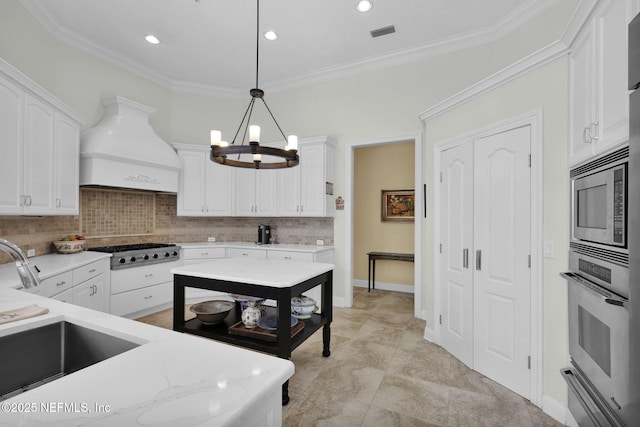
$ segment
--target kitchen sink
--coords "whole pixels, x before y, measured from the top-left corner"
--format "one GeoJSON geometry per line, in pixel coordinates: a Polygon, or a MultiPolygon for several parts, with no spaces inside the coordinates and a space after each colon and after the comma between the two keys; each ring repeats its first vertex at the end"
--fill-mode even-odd
{"type": "Polygon", "coordinates": [[[0,397],[1,401],[37,387],[137,347],[138,344],[68,322],[62,321],[5,336],[0,338],[0,397]]]}

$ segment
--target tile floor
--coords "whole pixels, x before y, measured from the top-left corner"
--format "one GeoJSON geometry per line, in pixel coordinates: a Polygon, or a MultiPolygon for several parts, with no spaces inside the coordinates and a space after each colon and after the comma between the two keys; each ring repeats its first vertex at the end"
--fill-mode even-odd
{"type": "MultiPolygon", "coordinates": [[[[354,306],[350,309],[334,307],[334,317],[331,329],[331,357],[322,357],[322,332],[318,331],[293,352],[291,359],[297,369],[289,384],[290,403],[283,408],[283,423],[284,427],[315,426],[385,426],[485,426],[498,427],[557,426],[561,425],[525,399],[468,368],[440,347],[423,339],[425,321],[413,318],[413,294],[375,290],[370,293],[364,288],[354,288],[354,306]]],[[[171,308],[137,320],[171,329],[171,308]]]]}

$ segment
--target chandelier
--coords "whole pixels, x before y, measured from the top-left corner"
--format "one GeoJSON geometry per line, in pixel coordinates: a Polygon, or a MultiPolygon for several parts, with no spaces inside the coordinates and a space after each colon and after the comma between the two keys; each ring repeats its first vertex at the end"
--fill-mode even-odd
{"type": "Polygon", "coordinates": [[[298,145],[297,137],[293,135],[286,137],[264,99],[264,91],[258,88],[259,64],[259,0],[256,0],[257,17],[256,22],[256,87],[250,90],[251,99],[231,143],[222,140],[221,132],[217,130],[211,130],[211,160],[219,164],[236,167],[262,169],[275,169],[292,167],[299,164],[299,157],[297,153],[298,145]],[[249,125],[256,100],[260,100],[266,109],[286,143],[286,148],[282,149],[260,145],[260,127],[255,125],[249,125]],[[263,155],[278,158],[279,161],[263,161],[263,155]],[[241,161],[241,154],[251,155],[252,161],[241,161]],[[236,140],[242,132],[240,145],[236,145],[236,140]],[[248,145],[244,144],[248,133],[248,145]]]}

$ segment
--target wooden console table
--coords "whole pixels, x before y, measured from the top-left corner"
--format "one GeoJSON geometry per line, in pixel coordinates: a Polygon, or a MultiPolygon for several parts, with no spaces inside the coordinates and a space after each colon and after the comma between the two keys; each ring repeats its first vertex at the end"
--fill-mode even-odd
{"type": "Polygon", "coordinates": [[[414,262],[414,254],[397,253],[381,252],[370,252],[366,255],[368,255],[368,293],[372,288],[375,289],[375,266],[376,260],[394,260],[414,262]]]}
{"type": "MultiPolygon", "coordinates": [[[[333,264],[328,264],[272,259],[249,259],[239,257],[213,260],[207,262],[178,267],[171,270],[174,275],[174,299],[173,330],[197,335],[272,354],[289,360],[292,351],[319,329],[323,328],[323,345],[322,356],[330,357],[330,324],[332,320],[332,282],[333,264]],[[229,333],[229,327],[240,321],[240,309],[238,303],[221,324],[205,325],[195,318],[185,322],[185,287],[198,288],[259,297],[276,301],[277,307],[267,307],[269,313],[278,315],[276,338],[275,342],[262,340],[252,337],[229,333]],[[291,298],[319,285],[321,286],[320,314],[313,314],[311,318],[299,321],[304,323],[304,328],[292,338],[291,333],[291,298]]],[[[287,380],[282,388],[282,401],[285,406],[289,401],[287,380]]]]}

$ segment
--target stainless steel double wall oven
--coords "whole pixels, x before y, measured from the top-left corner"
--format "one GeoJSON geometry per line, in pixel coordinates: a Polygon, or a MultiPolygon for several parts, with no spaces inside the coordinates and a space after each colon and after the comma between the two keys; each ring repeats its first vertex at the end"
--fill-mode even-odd
{"type": "Polygon", "coordinates": [[[579,165],[571,171],[572,206],[569,272],[562,274],[568,281],[569,343],[571,367],[561,370],[569,386],[569,408],[580,426],[635,426],[640,424],[640,91],[636,90],[640,85],[640,15],[632,21],[629,27],[629,89],[633,90],[630,96],[630,136],[628,145],[579,165]]]}

